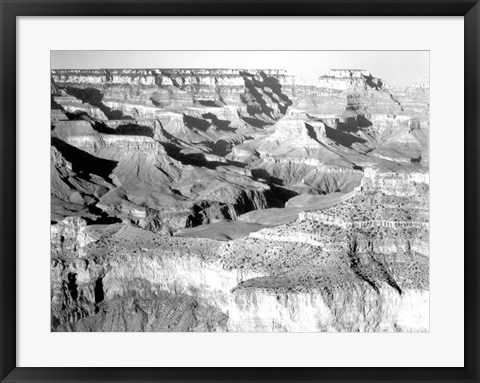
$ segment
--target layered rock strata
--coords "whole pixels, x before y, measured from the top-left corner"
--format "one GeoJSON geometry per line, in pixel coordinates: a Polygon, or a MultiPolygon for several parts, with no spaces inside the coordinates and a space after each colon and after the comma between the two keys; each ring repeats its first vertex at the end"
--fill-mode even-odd
{"type": "Polygon", "coordinates": [[[428,331],[428,229],[429,86],[427,81],[396,90],[366,70],[337,69],[313,79],[303,79],[279,70],[195,69],[133,69],[129,70],[53,70],[51,92],[51,184],[52,206],[51,255],[51,329],[60,331],[428,331]]]}

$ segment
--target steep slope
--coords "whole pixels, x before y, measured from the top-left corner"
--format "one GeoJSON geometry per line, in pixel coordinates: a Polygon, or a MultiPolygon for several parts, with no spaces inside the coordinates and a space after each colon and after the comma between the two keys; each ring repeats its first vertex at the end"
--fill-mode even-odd
{"type": "Polygon", "coordinates": [[[314,79],[302,79],[278,70],[205,69],[109,69],[105,70],[52,70],[51,101],[51,190],[52,200],[51,261],[52,331],[428,331],[428,225],[429,88],[426,82],[395,90],[365,70],[335,70],[314,79]]]}
{"type": "MultiPolygon", "coordinates": [[[[55,286],[70,280],[71,291],[93,291],[101,279],[101,296],[107,308],[122,299],[140,300],[142,309],[146,312],[145,323],[160,321],[164,311],[153,310],[165,299],[164,292],[192,295],[201,306],[225,316],[224,326],[213,326],[213,330],[234,331],[426,331],[428,327],[428,206],[425,198],[414,199],[397,195],[383,195],[366,188],[365,194],[357,195],[329,209],[304,213],[292,223],[257,230],[242,238],[224,238],[220,241],[204,238],[200,231],[188,238],[158,236],[126,225],[114,234],[93,242],[84,241],[82,248],[89,266],[79,279],[83,265],[77,261],[66,261],[61,267],[57,264],[52,278],[55,286]],[[151,291],[148,304],[136,292],[142,288],[151,291]]],[[[68,306],[74,312],[83,311],[82,318],[96,316],[98,303],[93,294],[82,293],[87,299],[72,298],[68,306]]],[[[53,309],[58,321],[54,329],[60,330],[66,321],[61,310],[53,309]]],[[[124,312],[105,308],[109,314],[120,318],[124,312]]]]}

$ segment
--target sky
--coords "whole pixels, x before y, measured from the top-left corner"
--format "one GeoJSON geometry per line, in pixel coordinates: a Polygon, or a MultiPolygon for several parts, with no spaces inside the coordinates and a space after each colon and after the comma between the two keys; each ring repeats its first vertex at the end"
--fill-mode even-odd
{"type": "Polygon", "coordinates": [[[366,69],[374,76],[380,78],[392,86],[403,86],[429,78],[429,51],[423,51],[68,51],[64,51],[51,51],[51,69],[95,69],[146,68],[210,68],[255,69],[286,69],[290,74],[308,77],[316,77],[324,74],[330,69],[366,69]]]}

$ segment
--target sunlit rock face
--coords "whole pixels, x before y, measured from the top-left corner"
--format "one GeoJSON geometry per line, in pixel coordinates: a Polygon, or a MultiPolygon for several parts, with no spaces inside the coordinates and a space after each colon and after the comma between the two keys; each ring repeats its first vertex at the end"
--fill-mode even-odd
{"type": "Polygon", "coordinates": [[[398,331],[428,332],[429,272],[429,228],[428,205],[429,181],[429,81],[394,89],[365,69],[335,69],[311,79],[293,76],[281,69],[159,69],[52,70],[51,77],[51,194],[52,198],[51,261],[52,331],[398,331]]]}
{"type": "Polygon", "coordinates": [[[82,256],[84,247],[95,240],[95,238],[88,234],[86,221],[78,217],[69,217],[51,227],[51,239],[52,253],[62,256],[67,256],[69,255],[75,257],[82,256]]]}
{"type": "Polygon", "coordinates": [[[369,168],[365,170],[360,189],[365,192],[376,193],[382,193],[387,195],[412,196],[425,194],[429,189],[429,174],[425,171],[397,172],[391,171],[385,171],[369,168]]]}
{"type": "MultiPolygon", "coordinates": [[[[348,231],[326,222],[321,230],[317,220],[305,217],[294,223],[260,231],[242,239],[224,242],[209,239],[156,236],[147,231],[126,226],[113,235],[88,246],[88,255],[81,257],[92,267],[87,271],[79,260],[63,261],[61,271],[55,272],[53,282],[57,286],[75,276],[75,283],[69,283],[73,291],[93,291],[100,278],[102,302],[96,302],[93,294],[81,301],[68,302],[72,310],[90,311],[96,313],[88,320],[100,327],[95,330],[105,329],[105,315],[112,315],[118,321],[128,308],[119,309],[115,302],[128,300],[141,302],[142,310],[146,312],[145,323],[153,323],[163,320],[165,312],[153,310],[168,293],[181,297],[192,296],[201,307],[208,308],[224,319],[210,328],[214,331],[426,331],[428,327],[428,259],[418,251],[422,248],[408,228],[398,229],[399,238],[382,238],[380,234],[369,234],[366,229],[354,236],[348,231]],[[92,262],[95,253],[102,256],[92,262]],[[98,263],[104,268],[99,272],[98,263]]],[[[112,326],[106,331],[122,331],[121,327],[112,326]]],[[[62,324],[63,312],[55,313],[62,324]]],[[[144,324],[143,331],[156,330],[144,324]]],[[[85,325],[73,322],[72,327],[85,325]]]]}

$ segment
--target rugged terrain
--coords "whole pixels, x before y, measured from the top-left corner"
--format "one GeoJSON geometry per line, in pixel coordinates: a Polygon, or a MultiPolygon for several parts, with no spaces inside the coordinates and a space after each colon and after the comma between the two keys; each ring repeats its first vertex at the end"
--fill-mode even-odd
{"type": "Polygon", "coordinates": [[[334,70],[310,81],[279,70],[188,69],[136,69],[128,70],[51,70],[51,185],[52,207],[51,253],[52,331],[428,331],[429,273],[428,225],[429,89],[426,82],[395,90],[365,70],[334,70]]]}

